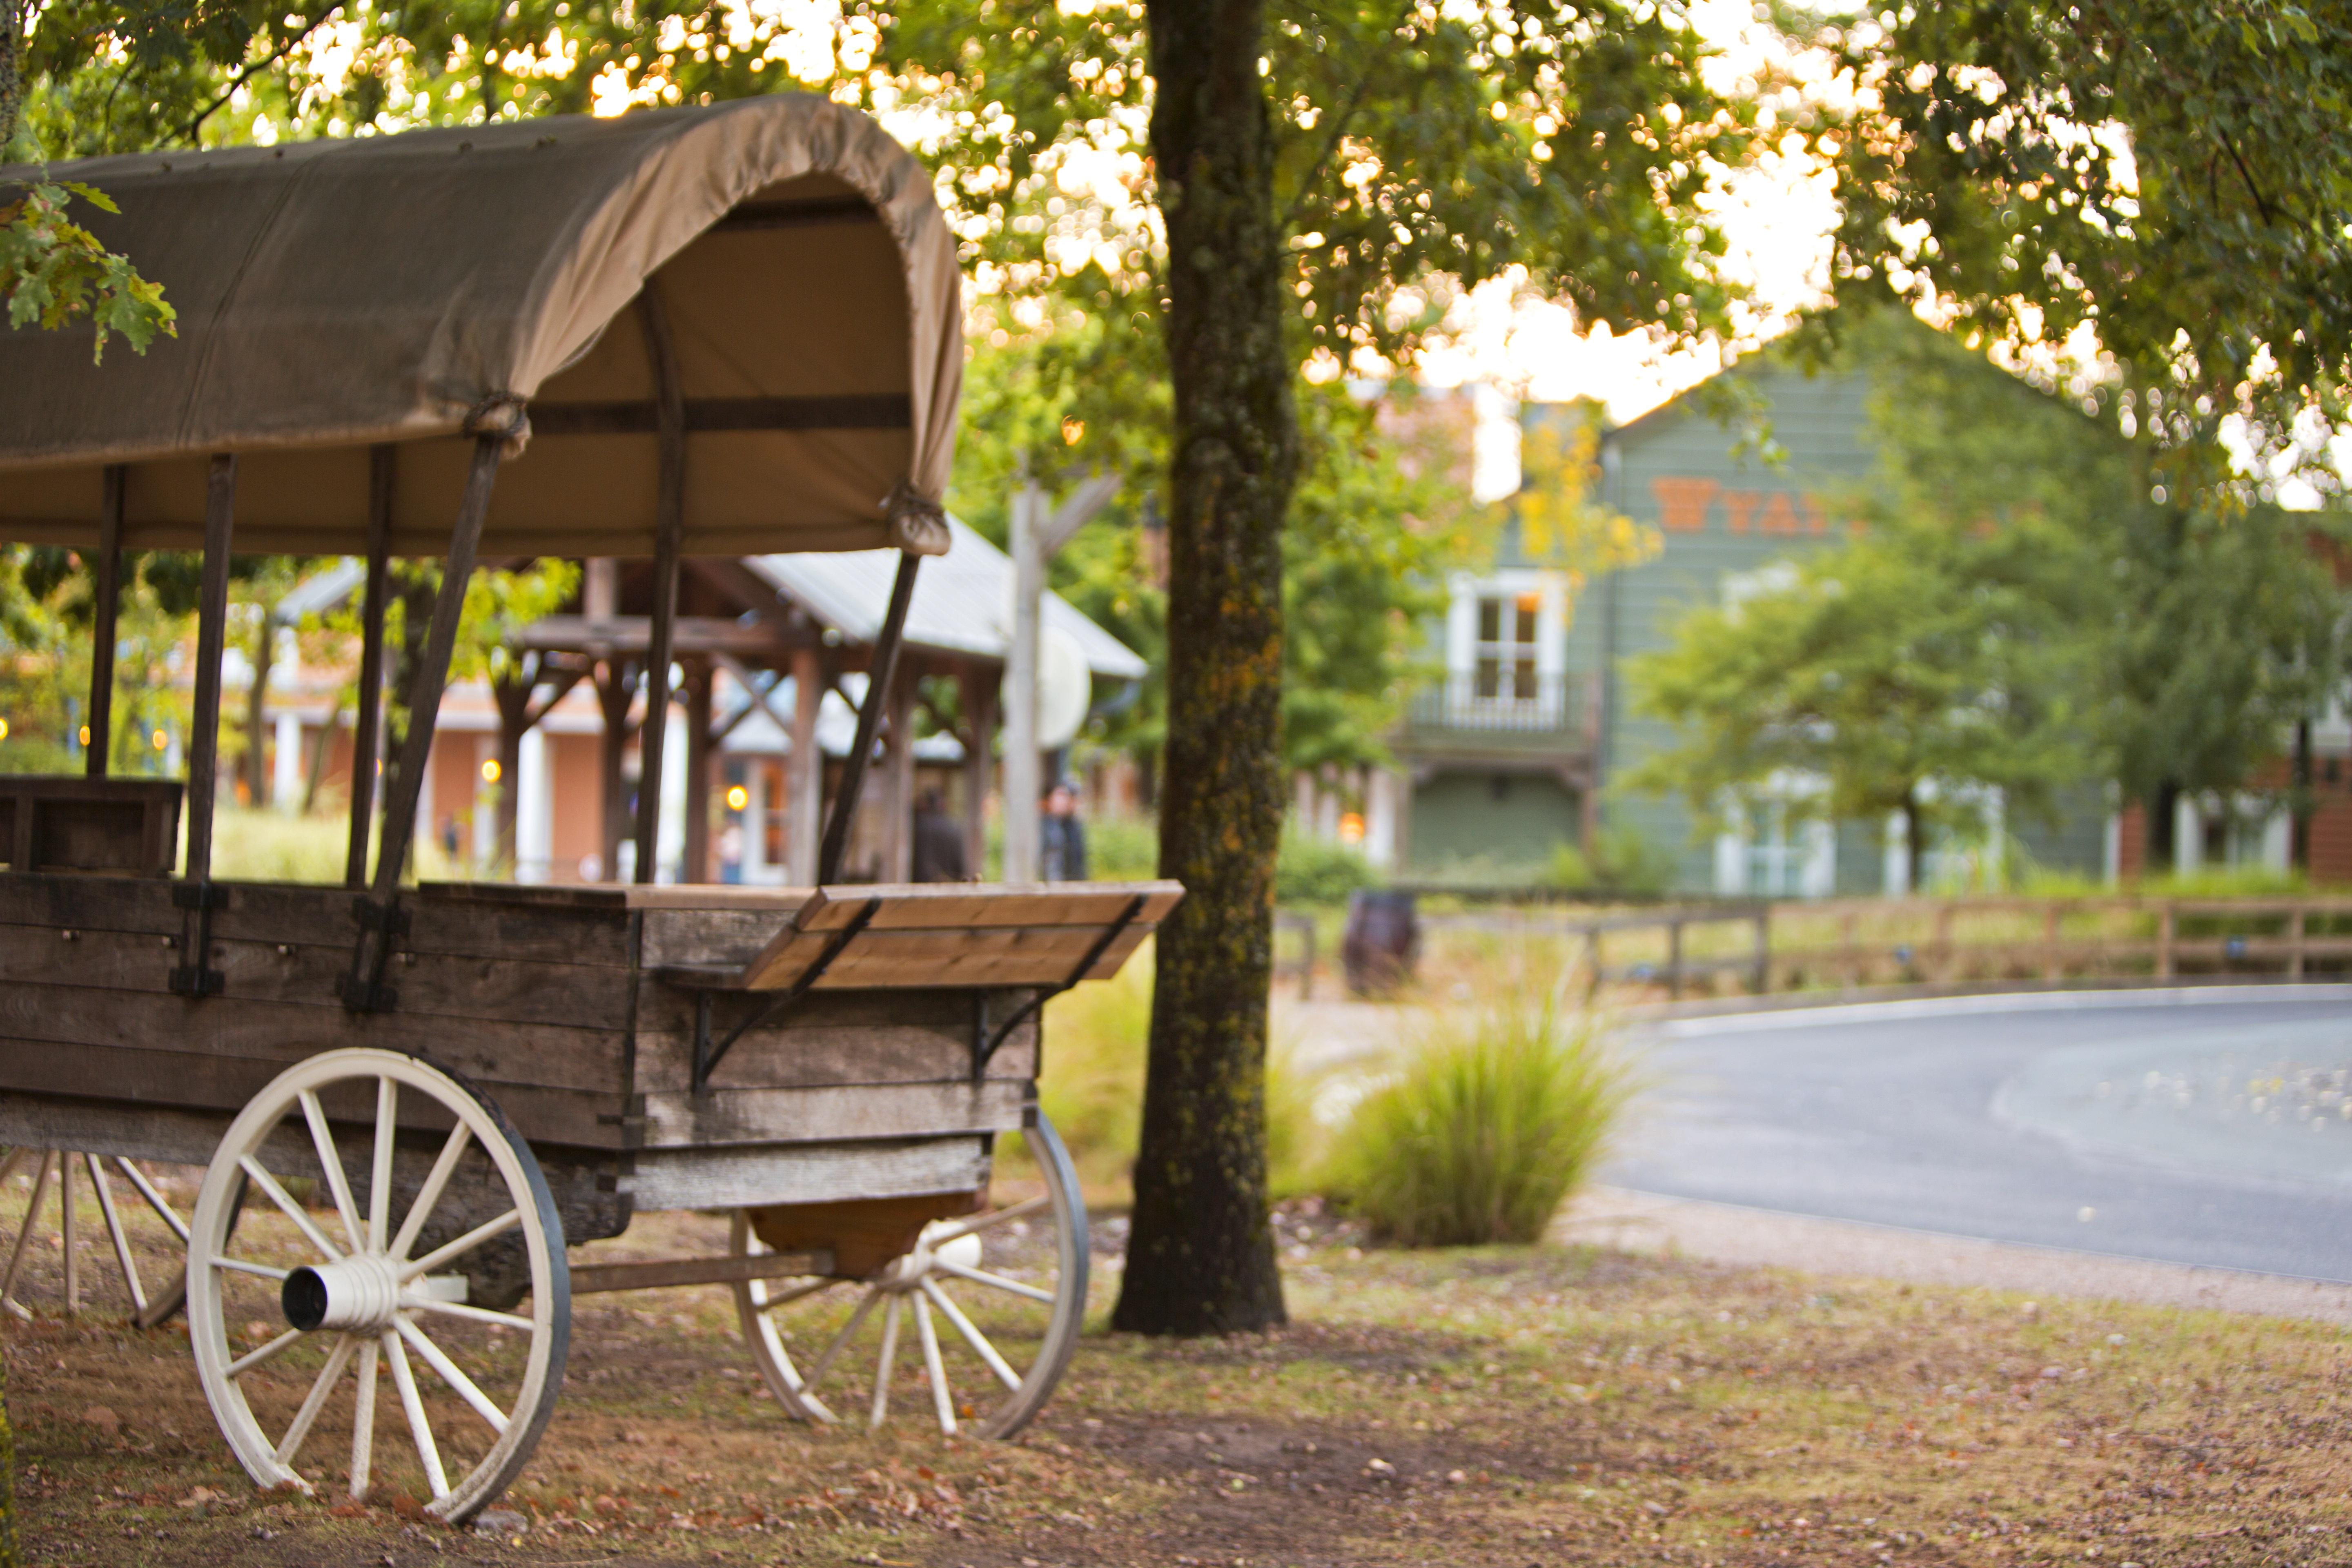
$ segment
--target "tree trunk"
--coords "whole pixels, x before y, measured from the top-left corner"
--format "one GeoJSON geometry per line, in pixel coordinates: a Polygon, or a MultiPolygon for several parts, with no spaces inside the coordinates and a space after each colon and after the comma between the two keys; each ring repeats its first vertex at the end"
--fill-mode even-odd
{"type": "Polygon", "coordinates": [[[2157,875],[2170,874],[2178,864],[2177,829],[2178,826],[2178,805],[2182,790],[2178,783],[2168,781],[2158,785],[2153,795],[2146,802],[2147,872],[2157,875]]]}
{"type": "Polygon", "coordinates": [[[1132,1236],[1114,1327],[1150,1333],[1199,1334],[1255,1330],[1286,1321],[1265,1194],[1265,1072],[1272,952],[1273,874],[1283,810],[1279,742],[1282,529],[1297,468],[1297,426],[1283,329],[1279,236],[1271,204],[1273,146],[1260,60],[1263,0],[1150,0],[1148,12],[1157,95],[1150,130],[1170,255],[1165,328],[1173,391],[1167,745],[1159,866],[1190,894],[1160,931],[1132,1236]]]}
{"type": "MultiPolygon", "coordinates": [[[[19,27],[30,7],[20,8],[16,0],[0,0],[0,163],[9,162],[9,151],[18,127],[21,113],[23,41],[19,27]]],[[[0,1528],[0,1553],[10,1550],[4,1528],[0,1528]]]]}

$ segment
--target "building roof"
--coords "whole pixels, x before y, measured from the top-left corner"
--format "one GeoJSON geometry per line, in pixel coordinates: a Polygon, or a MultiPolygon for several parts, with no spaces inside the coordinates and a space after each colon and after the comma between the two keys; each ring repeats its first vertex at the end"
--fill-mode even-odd
{"type": "Polygon", "coordinates": [[[651,556],[656,534],[656,436],[672,395],[691,449],[682,521],[685,554],[943,545],[935,510],[950,470],[961,367],[961,273],[928,171],[872,119],[817,95],[781,93],[723,105],[226,149],[179,150],[0,170],[0,184],[32,178],[89,182],[121,207],[85,218],[106,248],[132,256],[178,310],[178,336],[95,366],[81,333],[0,331],[0,538],[81,548],[97,543],[110,466],[125,465],[121,543],[131,550],[193,548],[203,542],[208,455],[236,455],[236,548],[267,553],[355,553],[366,548],[375,444],[399,453],[388,518],[395,554],[442,554],[468,465],[459,434],[505,436],[509,449],[480,541],[484,555],[651,556]]]}
{"type": "MultiPolygon", "coordinates": [[[[1003,661],[1009,648],[1013,565],[1008,556],[961,521],[950,517],[950,545],[946,554],[926,560],[919,570],[904,637],[911,646],[1003,661]]],[[[746,557],[743,563],[817,620],[852,642],[870,645],[879,634],[898,563],[897,552],[881,550],[820,554],[805,553],[746,557]]],[[[1137,681],[1149,671],[1145,660],[1058,595],[1048,593],[1043,604],[1042,626],[1063,630],[1076,640],[1094,675],[1137,681]]]]}

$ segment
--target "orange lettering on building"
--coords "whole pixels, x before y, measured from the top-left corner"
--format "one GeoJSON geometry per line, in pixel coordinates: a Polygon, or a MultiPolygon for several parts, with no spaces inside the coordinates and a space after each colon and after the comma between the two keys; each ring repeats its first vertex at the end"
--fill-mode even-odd
{"type": "Polygon", "coordinates": [[[1705,528],[1706,509],[1720,486],[1713,479],[1684,478],[1662,478],[1654,480],[1652,487],[1660,509],[1662,528],[1671,531],[1700,531],[1705,528]]]}
{"type": "Polygon", "coordinates": [[[1800,504],[1807,517],[1807,531],[1817,534],[1828,532],[1830,525],[1825,505],[1819,497],[1808,494],[1800,498],[1800,504]]]}
{"type": "Polygon", "coordinates": [[[1726,491],[1723,498],[1725,506],[1727,531],[1734,533],[1745,533],[1749,531],[1751,519],[1761,497],[1758,492],[1741,491],[1726,491]]]}
{"type": "Polygon", "coordinates": [[[1759,525],[1759,531],[1770,534],[1796,534],[1802,531],[1790,496],[1785,492],[1779,492],[1772,495],[1764,510],[1759,525]]]}

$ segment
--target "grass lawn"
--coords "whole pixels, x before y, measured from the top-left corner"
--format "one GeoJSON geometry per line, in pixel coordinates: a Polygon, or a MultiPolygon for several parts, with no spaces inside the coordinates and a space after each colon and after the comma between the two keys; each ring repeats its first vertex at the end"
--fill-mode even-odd
{"type": "MultiPolygon", "coordinates": [[[[530,1523],[497,1540],[421,1522],[405,1494],[364,1510],[254,1492],[214,1431],[179,1332],[123,1329],[104,1295],[79,1321],[48,1315],[5,1328],[27,1559],[37,1564],[798,1563],[891,1564],[1682,1564],[2077,1563],[2203,1565],[2352,1563],[2344,1331],[2307,1323],[1820,1279],[1566,1247],[1409,1254],[1351,1247],[1349,1237],[1294,1217],[1285,1222],[1293,1327],[1265,1337],[1178,1344],[1090,1334],[1046,1415],[1015,1444],[947,1440],[909,1418],[877,1436],[789,1424],[751,1373],[724,1292],[701,1289],[589,1299],[580,1306],[564,1397],[530,1471],[507,1500],[530,1523]]],[[[683,1215],[643,1219],[629,1239],[660,1250],[713,1243],[719,1221],[683,1215]]],[[[1117,1251],[1098,1237],[1096,1309],[1108,1308],[1117,1251]]],[[[377,1453],[407,1459],[397,1413],[380,1418],[377,1453]]],[[[923,1409],[909,1370],[900,1411],[923,1409]]]]}

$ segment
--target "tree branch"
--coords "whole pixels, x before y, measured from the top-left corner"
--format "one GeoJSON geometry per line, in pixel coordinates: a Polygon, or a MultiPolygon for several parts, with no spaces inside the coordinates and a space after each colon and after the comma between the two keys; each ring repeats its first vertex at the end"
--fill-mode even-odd
{"type": "Polygon", "coordinates": [[[1333,118],[1330,133],[1323,148],[1302,179],[1279,225],[1279,233],[1286,237],[1293,231],[1309,195],[1341,144],[1348,126],[1369,91],[1372,71],[1418,4],[1418,0],[1404,0],[1392,24],[1382,33],[1382,43],[1375,47],[1360,75],[1347,103],[1333,118]]]}
{"type": "Polygon", "coordinates": [[[246,67],[232,77],[228,85],[215,100],[194,116],[183,129],[182,134],[187,144],[195,145],[203,123],[224,106],[254,78],[276,66],[341,8],[337,4],[313,16],[299,32],[288,37],[268,57],[246,67]]]}

